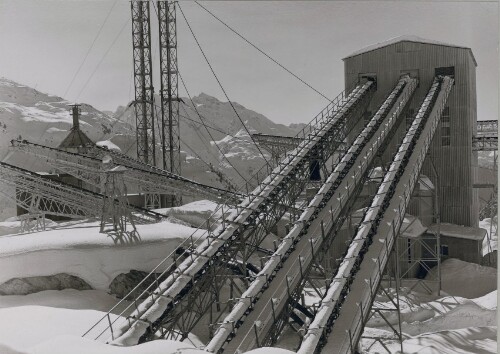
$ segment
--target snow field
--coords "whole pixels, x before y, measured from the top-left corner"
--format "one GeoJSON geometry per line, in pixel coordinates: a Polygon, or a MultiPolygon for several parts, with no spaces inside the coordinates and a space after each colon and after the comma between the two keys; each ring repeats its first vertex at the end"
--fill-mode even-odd
{"type": "MultiPolygon", "coordinates": [[[[496,353],[496,309],[497,305],[496,270],[452,259],[442,263],[443,296],[439,297],[413,292],[405,293],[401,298],[403,329],[405,336],[405,353],[496,353]]],[[[142,242],[134,244],[118,245],[111,239],[99,233],[96,223],[70,223],[62,225],[67,228],[30,234],[10,234],[0,237],[0,266],[4,267],[0,275],[17,267],[16,273],[19,277],[56,274],[70,269],[92,285],[101,284],[101,289],[106,289],[112,276],[112,269],[122,272],[132,269],[131,262],[152,267],[158,263],[158,258],[148,266],[143,257],[156,257],[154,252],[162,243],[167,247],[173,247],[193,231],[188,226],[165,222],[153,225],[139,225],[142,242]],[[6,265],[18,257],[22,259],[10,268],[6,265]],[[92,280],[85,278],[86,271],[92,280]],[[68,254],[64,258],[56,254],[68,254]],[[96,266],[96,258],[102,263],[96,266]]],[[[0,353],[46,354],[79,353],[125,354],[160,353],[196,354],[204,352],[193,348],[192,344],[161,340],[130,347],[115,347],[80,337],[84,332],[99,319],[118,300],[101,290],[89,290],[81,291],[68,289],[60,291],[47,291],[21,296],[0,296],[0,353]]],[[[172,217],[186,222],[190,218],[200,217],[212,209],[211,202],[197,202],[190,206],[183,206],[172,213],[172,217]]],[[[375,317],[368,324],[366,331],[372,333],[389,333],[383,323],[375,317]]],[[[261,348],[248,353],[257,354],[291,354],[288,350],[276,348],[261,348]]],[[[369,353],[383,352],[383,348],[369,345],[369,353]]],[[[319,302],[312,292],[306,302],[319,302]]],[[[396,342],[388,345],[395,352],[399,346],[396,342]]],[[[388,302],[383,298],[378,298],[379,303],[388,302]]],[[[10,226],[15,227],[15,221],[10,221],[10,226]]],[[[162,259],[165,253],[159,252],[162,259]]]]}

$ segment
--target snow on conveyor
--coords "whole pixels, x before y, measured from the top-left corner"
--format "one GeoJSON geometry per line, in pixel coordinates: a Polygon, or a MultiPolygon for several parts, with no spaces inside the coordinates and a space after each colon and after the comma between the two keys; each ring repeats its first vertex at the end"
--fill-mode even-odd
{"type": "Polygon", "coordinates": [[[371,293],[375,293],[381,277],[380,271],[384,269],[397,232],[401,224],[412,191],[417,179],[449,92],[452,86],[453,78],[436,78],[428,94],[397,152],[371,205],[353,240],[345,257],[322,302],[318,311],[305,336],[298,353],[303,354],[312,352],[318,348],[320,341],[327,332],[323,331],[327,325],[331,327],[330,319],[337,306],[343,306],[336,313],[331,339],[323,350],[334,353],[348,353],[351,343],[356,343],[363,329],[363,320],[368,314],[373,299],[371,293]],[[361,261],[361,269],[356,271],[357,263],[361,261]],[[347,281],[354,278],[352,286],[347,281]],[[349,330],[350,336],[344,335],[349,330]],[[373,238],[373,243],[368,242],[373,238]],[[362,312],[358,313],[360,307],[362,312]]]}
{"type": "Polygon", "coordinates": [[[131,326],[127,320],[117,327],[113,327],[113,334],[111,339],[114,344],[121,345],[135,344],[139,338],[146,330],[149,322],[153,322],[160,317],[180,292],[188,285],[195,274],[199,272],[234,233],[239,227],[266,199],[269,195],[292,169],[299,164],[307,153],[320,139],[347,111],[350,107],[354,105],[371,86],[371,81],[359,86],[348,96],[347,101],[339,111],[335,112],[333,118],[324,117],[318,124],[309,139],[305,139],[300,145],[281,161],[280,165],[234,210],[230,214],[222,225],[212,232],[210,236],[197,247],[194,253],[197,257],[189,257],[179,264],[177,269],[164,281],[160,285],[157,291],[153,293],[153,298],[149,297],[139,305],[137,310],[133,313],[134,319],[131,326]]]}
{"type": "MultiPolygon", "coordinates": [[[[329,199],[336,201],[340,198],[347,200],[350,194],[355,191],[354,185],[360,182],[363,174],[381,143],[392,127],[416,86],[416,81],[406,77],[399,81],[395,88],[384,102],[368,124],[355,140],[352,145],[300,217],[293,228],[284,238],[282,242],[244,293],[216,331],[213,338],[205,349],[211,352],[218,352],[224,345],[232,333],[237,332],[231,343],[224,348],[228,352],[247,350],[252,347],[240,342],[249,340],[252,344],[256,341],[245,334],[252,324],[247,312],[251,306],[257,314],[264,313],[267,317],[256,315],[251,316],[260,318],[259,335],[265,336],[266,321],[273,319],[266,315],[275,311],[279,313],[280,301],[287,299],[273,292],[273,304],[257,302],[262,291],[270,286],[269,291],[280,281],[279,276],[273,276],[281,268],[280,272],[287,270],[291,272],[298,272],[299,266],[294,262],[297,258],[288,255],[292,247],[307,229],[308,224],[329,199]],[[246,315],[247,322],[236,332],[238,327],[246,315]],[[409,86],[403,91],[405,85],[409,86]],[[341,184],[343,180],[348,183],[341,184]]],[[[312,258],[305,253],[311,250],[307,242],[304,250],[300,242],[295,246],[301,254],[303,268],[307,269],[307,261],[312,258]]],[[[340,208],[338,204],[332,212],[331,218],[336,219],[340,212],[340,208]]],[[[321,237],[316,237],[313,248],[317,249],[321,243],[321,237]]],[[[282,290],[288,288],[280,283],[282,290]]],[[[289,289],[294,289],[292,281],[289,289]]],[[[316,228],[314,233],[320,232],[316,228]]]]}

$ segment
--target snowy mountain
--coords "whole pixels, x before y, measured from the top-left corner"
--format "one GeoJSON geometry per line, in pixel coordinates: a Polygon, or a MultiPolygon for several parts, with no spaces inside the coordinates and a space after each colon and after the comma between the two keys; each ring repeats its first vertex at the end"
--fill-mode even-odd
{"type": "MultiPolygon", "coordinates": [[[[68,105],[73,103],[59,97],[44,93],[4,78],[0,78],[0,158],[4,159],[8,151],[10,140],[20,137],[29,141],[55,147],[66,137],[72,125],[72,118],[70,114],[68,105]]],[[[80,128],[94,141],[104,140],[111,135],[133,135],[133,131],[131,126],[104,113],[87,104],[81,104],[81,111],[80,128]]],[[[13,163],[21,157],[13,156],[8,160],[13,163]]]]}
{"type": "MultiPolygon", "coordinates": [[[[225,186],[211,169],[218,170],[229,177],[238,186],[264,164],[264,160],[229,103],[220,101],[206,94],[201,94],[193,98],[193,103],[184,98],[180,108],[181,119],[180,124],[182,158],[183,156],[182,174],[186,177],[208,184],[220,187],[225,186]],[[201,122],[196,109],[209,129],[205,128],[201,122]]],[[[73,103],[59,97],[41,92],[5,78],[0,78],[0,160],[35,171],[50,171],[48,167],[38,160],[19,153],[10,153],[8,148],[12,139],[21,138],[36,143],[57,147],[67,135],[72,125],[72,119],[68,105],[73,103]]],[[[81,110],[80,128],[95,142],[103,142],[108,146],[114,144],[129,156],[136,157],[135,130],[135,113],[132,105],[121,106],[113,113],[100,111],[88,104],[82,103],[81,110]]],[[[302,123],[289,126],[274,123],[263,115],[248,109],[237,103],[233,103],[240,117],[250,132],[292,136],[302,128],[302,123]]],[[[157,162],[160,167],[161,147],[157,144],[157,162]]],[[[160,142],[157,128],[157,142],[160,142]]],[[[268,159],[268,152],[262,150],[268,159]]],[[[156,97],[157,105],[161,101],[156,97]]]]}
{"type": "MultiPolygon", "coordinates": [[[[241,184],[242,180],[230,165],[232,164],[246,179],[265,162],[260,153],[253,143],[242,123],[240,118],[251,133],[259,133],[289,136],[294,136],[304,125],[299,123],[288,126],[275,123],[261,114],[246,108],[235,102],[232,102],[239,116],[235,114],[229,102],[223,102],[209,95],[203,93],[193,98],[192,104],[187,98],[183,98],[180,107],[180,120],[181,150],[185,152],[187,159],[184,171],[187,177],[195,178],[200,173],[199,169],[206,170],[207,166],[203,161],[210,163],[235,180],[236,184],[241,184]],[[222,156],[223,152],[227,159],[222,156]],[[202,120],[208,128],[203,125],[202,120]]],[[[133,106],[129,105],[117,107],[114,117],[135,127],[135,115],[133,106]]],[[[266,151],[262,149],[268,160],[269,156],[266,151]]],[[[157,106],[161,100],[156,97],[157,106]]]]}

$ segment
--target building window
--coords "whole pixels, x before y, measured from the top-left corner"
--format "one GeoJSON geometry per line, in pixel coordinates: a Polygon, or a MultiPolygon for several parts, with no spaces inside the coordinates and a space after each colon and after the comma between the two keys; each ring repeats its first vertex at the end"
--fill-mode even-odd
{"type": "Polygon", "coordinates": [[[442,113],[441,122],[444,123],[450,123],[450,111],[449,106],[445,106],[442,113]]]}
{"type": "Polygon", "coordinates": [[[446,137],[449,137],[451,134],[451,128],[449,127],[442,127],[442,135],[446,137]]]}
{"type": "MultiPolygon", "coordinates": [[[[400,76],[407,75],[408,75],[412,78],[414,78],[418,79],[419,77],[419,69],[407,69],[403,70],[400,70],[400,76]]],[[[419,82],[417,85],[418,88],[419,84],[419,82]]]]}
{"type": "Polygon", "coordinates": [[[443,110],[441,118],[441,145],[444,146],[450,146],[451,144],[451,140],[450,115],[450,111],[449,106],[445,106],[443,110]]]}
{"type": "Polygon", "coordinates": [[[441,255],[444,256],[449,256],[449,249],[448,245],[441,245],[441,255]]]}
{"type": "Polygon", "coordinates": [[[409,239],[407,239],[407,247],[408,259],[408,263],[411,263],[412,261],[412,255],[411,240],[409,239]]]}

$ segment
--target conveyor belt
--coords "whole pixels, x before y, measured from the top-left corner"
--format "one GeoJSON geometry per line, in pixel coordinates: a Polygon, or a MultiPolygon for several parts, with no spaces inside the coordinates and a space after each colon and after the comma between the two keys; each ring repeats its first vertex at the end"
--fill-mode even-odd
{"type": "Polygon", "coordinates": [[[401,226],[414,187],[417,180],[449,93],[452,87],[453,79],[449,77],[438,77],[435,81],[394,157],[393,161],[368,209],[344,258],[323,299],[314,319],[308,328],[298,353],[302,354],[318,352],[333,353],[349,353],[354,352],[368,316],[379,284],[397,235],[401,226]]]}
{"type": "Polygon", "coordinates": [[[341,215],[348,200],[353,199],[365,181],[363,177],[368,170],[379,148],[387,137],[417,86],[417,81],[406,76],[400,80],[364,129],[354,141],[346,154],[323,185],[294,226],[251,285],[238,301],[219,327],[210,343],[206,347],[206,351],[228,353],[245,352],[264,343],[268,344],[266,340],[270,332],[276,325],[290,298],[311,266],[313,259],[336,222],[342,223],[341,215]]]}
{"type": "MultiPolygon", "coordinates": [[[[6,163],[0,162],[0,183],[15,188],[16,194],[14,199],[8,191],[0,191],[26,210],[41,212],[46,214],[74,218],[78,219],[100,217],[102,212],[104,197],[103,195],[61,182],[52,180],[38,174],[6,163]]],[[[136,222],[148,222],[155,221],[166,216],[148,210],[132,206],[128,206],[136,222]]]]}
{"type": "MultiPolygon", "coordinates": [[[[155,328],[161,329],[165,326],[174,326],[179,318],[171,318],[164,324],[166,314],[174,314],[173,308],[181,304],[184,297],[191,293],[193,288],[199,285],[198,291],[206,291],[211,285],[200,285],[199,279],[208,274],[209,270],[224,271],[223,264],[215,263],[228,254],[229,248],[245,231],[255,232],[261,230],[256,235],[261,238],[267,234],[266,229],[255,227],[256,223],[261,225],[272,224],[277,222],[286,209],[281,210],[277,213],[269,212],[270,208],[279,208],[283,198],[288,197],[291,192],[298,195],[301,191],[288,188],[291,179],[309,172],[309,157],[313,150],[317,149],[332,153],[336,148],[329,143],[332,134],[337,133],[340,124],[369,93],[373,83],[366,82],[355,89],[347,98],[336,106],[330,104],[315,121],[316,126],[297,148],[288,154],[280,163],[241,204],[226,217],[221,219],[221,226],[207,235],[207,239],[198,245],[190,257],[178,263],[176,271],[157,287],[152,286],[145,290],[144,294],[149,294],[148,298],[139,305],[127,322],[113,326],[113,332],[107,332],[112,338],[114,344],[123,345],[135,344],[139,338],[145,340],[156,332],[155,328]],[[280,192],[284,197],[279,197],[280,192]]],[[[207,302],[201,304],[193,318],[194,324],[206,310],[207,302]]],[[[182,337],[188,333],[184,329],[180,331],[182,337]]],[[[253,238],[254,245],[258,245],[258,238],[253,238]]],[[[196,300],[202,296],[189,295],[196,300]]],[[[240,241],[247,242],[248,238],[240,241]]]]}
{"type": "Polygon", "coordinates": [[[119,153],[101,149],[93,149],[94,154],[101,158],[92,157],[77,153],[70,152],[33,143],[23,140],[11,140],[11,148],[15,151],[20,151],[44,159],[48,164],[62,172],[67,173],[100,189],[103,175],[102,166],[102,158],[107,154],[112,156],[114,164],[127,166],[124,178],[127,185],[148,193],[176,193],[198,197],[203,196],[218,202],[234,203],[240,200],[242,196],[222,189],[205,185],[134,160],[119,153]]]}

